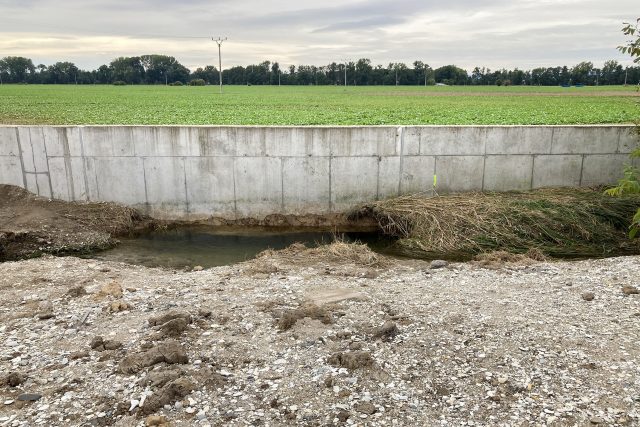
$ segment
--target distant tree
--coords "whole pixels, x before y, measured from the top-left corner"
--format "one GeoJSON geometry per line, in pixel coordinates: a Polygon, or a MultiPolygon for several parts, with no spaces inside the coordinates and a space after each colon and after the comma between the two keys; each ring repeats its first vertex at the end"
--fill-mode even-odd
{"type": "Polygon", "coordinates": [[[467,83],[468,77],[466,70],[460,68],[454,65],[448,65],[439,68],[435,70],[435,81],[439,83],[443,83],[451,85],[462,85],[467,83]]]}
{"type": "Polygon", "coordinates": [[[201,79],[210,84],[218,84],[219,80],[219,74],[217,69],[214,66],[208,65],[204,67],[205,68],[200,67],[195,70],[190,76],[194,79],[201,79]]]}
{"type": "Polygon", "coordinates": [[[143,83],[144,80],[145,70],[142,64],[140,57],[120,57],[115,59],[110,63],[111,75],[112,80],[117,81],[123,81],[129,84],[138,84],[143,83]]]}
{"type": "Polygon", "coordinates": [[[27,83],[31,77],[35,74],[35,67],[32,60],[24,57],[10,56],[0,59],[0,72],[3,76],[3,83],[27,83]]]}

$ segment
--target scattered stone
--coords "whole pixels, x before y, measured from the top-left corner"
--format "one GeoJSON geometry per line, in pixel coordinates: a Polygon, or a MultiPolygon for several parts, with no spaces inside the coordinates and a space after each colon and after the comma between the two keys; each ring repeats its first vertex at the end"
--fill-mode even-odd
{"type": "Polygon", "coordinates": [[[210,318],[212,315],[212,310],[206,309],[201,309],[203,308],[199,309],[198,314],[201,317],[206,318],[210,318]]]}
{"type": "Polygon", "coordinates": [[[585,292],[583,293],[582,294],[582,299],[586,301],[590,301],[594,300],[595,296],[596,295],[592,292],[585,292]]]}
{"type": "Polygon", "coordinates": [[[37,314],[37,318],[40,320],[45,320],[50,319],[55,317],[53,305],[50,301],[43,301],[39,306],[39,310],[37,314]]]}
{"type": "Polygon", "coordinates": [[[126,356],[120,363],[118,369],[122,374],[131,374],[136,373],[147,367],[160,363],[175,364],[184,364],[188,363],[189,359],[183,347],[177,341],[169,340],[157,345],[146,351],[139,353],[126,356]]]}
{"type": "Polygon", "coordinates": [[[205,270],[204,269],[202,266],[198,265],[197,265],[193,267],[192,271],[196,272],[201,271],[205,270]]]}
{"type": "Polygon", "coordinates": [[[432,269],[438,269],[443,268],[449,265],[449,264],[447,261],[443,260],[433,260],[432,262],[431,260],[430,267],[432,269]]]}
{"type": "Polygon", "coordinates": [[[351,415],[348,411],[344,410],[342,410],[338,412],[336,416],[339,421],[343,423],[347,422],[351,415]]]}
{"type": "Polygon", "coordinates": [[[373,366],[374,361],[370,353],[365,351],[353,351],[351,352],[341,352],[335,353],[329,357],[327,361],[330,365],[347,368],[348,369],[356,369],[373,366]]]}
{"type": "Polygon", "coordinates": [[[23,393],[25,394],[20,394],[17,398],[17,400],[22,401],[37,401],[42,398],[42,394],[32,393],[23,393]]]}
{"type": "Polygon", "coordinates": [[[380,339],[384,341],[389,341],[393,339],[399,332],[397,325],[391,321],[386,321],[382,326],[378,327],[373,330],[372,334],[374,339],[380,339]]]}
{"type": "Polygon", "coordinates": [[[624,285],[622,288],[622,290],[623,294],[628,295],[630,295],[639,294],[640,292],[636,287],[629,285],[624,285]]]}

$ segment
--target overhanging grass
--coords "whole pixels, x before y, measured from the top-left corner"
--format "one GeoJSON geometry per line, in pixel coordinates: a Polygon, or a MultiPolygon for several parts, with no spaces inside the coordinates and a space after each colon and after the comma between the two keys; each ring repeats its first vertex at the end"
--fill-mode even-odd
{"type": "Polygon", "coordinates": [[[479,253],[502,250],[514,253],[525,253],[534,247],[550,257],[599,257],[625,254],[640,253],[640,244],[627,238],[630,221],[640,204],[640,196],[614,197],[603,195],[601,190],[566,188],[562,189],[545,189],[528,192],[482,193],[471,193],[433,197],[418,195],[405,196],[367,204],[352,213],[351,217],[373,216],[385,233],[399,238],[395,249],[399,254],[419,258],[441,257],[459,259],[468,259],[479,253]]]}

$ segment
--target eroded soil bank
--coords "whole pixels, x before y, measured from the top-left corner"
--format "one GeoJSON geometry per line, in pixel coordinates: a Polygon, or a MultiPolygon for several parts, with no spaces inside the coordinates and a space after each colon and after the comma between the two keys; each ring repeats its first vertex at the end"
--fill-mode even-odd
{"type": "Polygon", "coordinates": [[[640,295],[636,294],[640,275],[640,257],[629,257],[571,262],[527,262],[523,264],[454,264],[388,260],[360,246],[336,244],[311,250],[296,246],[280,252],[268,252],[253,261],[195,272],[185,272],[74,258],[48,257],[0,264],[0,424],[8,426],[152,425],[191,426],[299,425],[306,426],[369,425],[373,426],[460,425],[490,426],[503,425],[637,425],[640,421],[640,349],[640,295]]]}
{"type": "Polygon", "coordinates": [[[261,219],[245,218],[230,220],[219,218],[191,222],[161,221],[145,216],[133,209],[112,203],[90,203],[68,202],[39,197],[19,187],[7,185],[0,185],[0,261],[15,260],[35,257],[45,254],[65,255],[72,254],[80,254],[84,255],[109,248],[117,244],[119,237],[129,237],[153,230],[189,226],[199,226],[213,227],[230,232],[235,230],[260,229],[291,231],[296,230],[304,231],[309,230],[321,232],[362,231],[377,231],[377,223],[372,219],[349,220],[346,215],[340,214],[318,215],[291,215],[273,214],[261,219]]]}

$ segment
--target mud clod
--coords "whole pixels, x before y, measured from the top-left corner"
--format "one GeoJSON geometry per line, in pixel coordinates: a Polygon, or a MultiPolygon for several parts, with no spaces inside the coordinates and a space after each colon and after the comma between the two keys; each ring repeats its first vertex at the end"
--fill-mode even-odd
{"type": "Polygon", "coordinates": [[[169,405],[186,396],[194,390],[194,384],[186,378],[179,378],[164,385],[158,392],[154,393],[147,399],[140,412],[143,415],[151,414],[164,407],[164,405],[169,405]]]}
{"type": "Polygon", "coordinates": [[[584,292],[581,296],[583,300],[587,301],[591,301],[595,299],[595,294],[592,292],[584,292]]]}
{"type": "Polygon", "coordinates": [[[628,295],[630,295],[639,294],[640,292],[636,287],[629,285],[624,285],[622,288],[622,290],[623,294],[628,295]]]}
{"type": "Polygon", "coordinates": [[[382,326],[375,328],[372,332],[373,338],[378,339],[385,341],[389,341],[393,339],[399,332],[397,325],[391,321],[386,321],[382,326]]]}
{"type": "Polygon", "coordinates": [[[148,427],[166,427],[170,426],[169,421],[165,416],[161,416],[151,415],[152,416],[148,416],[145,420],[145,426],[148,427]]]}
{"type": "Polygon", "coordinates": [[[22,384],[25,380],[25,377],[21,374],[16,372],[12,372],[8,374],[3,378],[2,383],[10,387],[17,387],[22,384]]]}
{"type": "Polygon", "coordinates": [[[82,286],[76,286],[71,288],[67,291],[66,295],[73,298],[77,298],[82,296],[87,295],[87,293],[86,289],[82,286]]]}
{"type": "Polygon", "coordinates": [[[192,317],[188,312],[180,311],[171,311],[156,317],[152,317],[148,320],[150,326],[159,326],[163,325],[172,320],[181,318],[185,320],[188,325],[192,322],[192,317]]]}
{"type": "Polygon", "coordinates": [[[188,363],[189,359],[183,347],[176,341],[170,340],[159,344],[146,351],[126,356],[120,363],[118,369],[120,373],[127,374],[136,373],[147,367],[160,363],[175,364],[184,364],[188,363]]]}
{"type": "Polygon", "coordinates": [[[90,343],[91,350],[92,349],[100,352],[105,351],[116,350],[122,347],[124,345],[120,342],[115,340],[105,340],[100,336],[95,336],[90,343]]]}
{"type": "Polygon", "coordinates": [[[169,321],[160,326],[160,328],[156,334],[155,339],[169,338],[175,338],[180,336],[188,327],[188,321],[181,317],[169,321]]]}
{"type": "Polygon", "coordinates": [[[327,362],[331,365],[338,367],[343,367],[349,369],[358,369],[372,366],[374,364],[374,360],[369,352],[363,351],[353,351],[351,352],[341,352],[335,353],[328,358],[327,362]]]}
{"type": "Polygon", "coordinates": [[[312,319],[321,321],[324,324],[333,324],[333,317],[330,311],[323,307],[313,304],[308,304],[296,309],[290,309],[282,312],[277,323],[278,329],[284,331],[291,329],[295,325],[297,321],[307,317],[312,319]]]}

